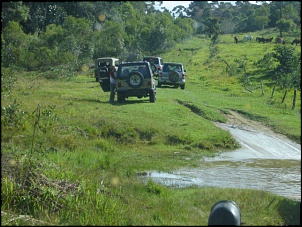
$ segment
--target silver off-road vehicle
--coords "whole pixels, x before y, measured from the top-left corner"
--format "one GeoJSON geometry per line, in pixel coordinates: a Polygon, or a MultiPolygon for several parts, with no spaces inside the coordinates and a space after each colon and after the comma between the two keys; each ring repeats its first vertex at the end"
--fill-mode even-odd
{"type": "Polygon", "coordinates": [[[158,81],[158,85],[156,86],[160,87],[163,85],[172,85],[176,88],[180,86],[182,88],[180,89],[185,89],[186,71],[184,68],[182,63],[166,62],[165,62],[162,69],[159,73],[158,81]]]}
{"type": "Polygon", "coordinates": [[[151,68],[150,63],[145,61],[141,61],[139,62],[133,62],[121,63],[118,65],[117,78],[117,86],[116,84],[117,98],[118,102],[125,102],[126,98],[131,97],[135,97],[139,98],[148,97],[150,102],[154,103],[156,99],[156,89],[155,80],[151,68]]]}
{"type": "Polygon", "coordinates": [[[147,56],[143,57],[142,61],[146,61],[150,63],[152,72],[153,72],[154,77],[158,77],[159,73],[159,72],[162,68],[163,63],[163,59],[161,57],[153,56],[147,56]]]}

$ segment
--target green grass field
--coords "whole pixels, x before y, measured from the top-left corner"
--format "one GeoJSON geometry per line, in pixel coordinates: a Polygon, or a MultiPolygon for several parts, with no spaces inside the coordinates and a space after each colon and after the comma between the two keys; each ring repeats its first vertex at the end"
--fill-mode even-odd
{"type": "MultiPolygon", "coordinates": [[[[263,72],[259,71],[255,63],[263,57],[265,53],[272,51],[275,44],[243,43],[235,44],[232,35],[222,35],[218,44],[214,47],[210,47],[210,41],[202,37],[196,37],[178,46],[170,52],[160,54],[164,61],[182,62],[187,70],[186,90],[167,87],[157,88],[157,99],[155,103],[150,103],[148,98],[139,99],[132,97],[122,104],[109,105],[109,93],[104,93],[93,77],[93,70],[82,71],[77,76],[57,79],[45,79],[40,72],[20,73],[7,70],[11,76],[16,75],[17,80],[9,95],[2,96],[1,105],[7,111],[1,114],[2,194],[2,225],[207,225],[211,206],[219,200],[234,200],[239,206],[242,213],[242,225],[300,225],[300,202],[294,201],[262,191],[237,189],[197,188],[174,189],[149,181],[145,184],[139,177],[147,171],[154,170],[169,172],[184,167],[197,167],[202,156],[212,156],[219,151],[233,150],[239,146],[229,133],[215,126],[213,122],[227,122],[224,113],[233,110],[272,128],[276,132],[284,134],[297,143],[301,143],[301,90],[298,91],[296,106],[292,110],[293,90],[288,91],[285,101],[281,103],[284,91],[277,87],[272,98],[273,84],[263,76],[263,72]],[[247,82],[237,62],[243,64],[249,76],[247,82]],[[227,64],[237,72],[230,76],[227,64]],[[264,95],[259,87],[262,80],[264,95]]],[[[254,33],[254,37],[262,35],[254,33]]],[[[273,32],[266,35],[273,36],[273,32]]]]}

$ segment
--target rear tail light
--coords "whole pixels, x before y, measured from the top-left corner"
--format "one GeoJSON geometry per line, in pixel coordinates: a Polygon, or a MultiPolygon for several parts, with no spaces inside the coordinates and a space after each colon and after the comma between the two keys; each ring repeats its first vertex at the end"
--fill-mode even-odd
{"type": "Polygon", "coordinates": [[[182,79],[185,79],[185,76],[187,75],[183,74],[182,75],[182,79]]]}
{"type": "Polygon", "coordinates": [[[162,68],[159,64],[158,69],[159,70],[163,69],[162,68]]]}

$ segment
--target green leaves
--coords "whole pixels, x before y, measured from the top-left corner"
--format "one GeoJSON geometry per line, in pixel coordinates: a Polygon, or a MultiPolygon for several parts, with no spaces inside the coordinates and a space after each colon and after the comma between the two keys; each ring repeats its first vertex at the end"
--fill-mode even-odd
{"type": "Polygon", "coordinates": [[[277,76],[277,81],[280,85],[281,87],[286,88],[290,88],[294,87],[296,88],[300,88],[301,80],[300,76],[301,74],[301,57],[295,52],[295,48],[291,46],[283,45],[277,45],[275,48],[276,53],[274,57],[277,61],[279,65],[276,67],[274,71],[277,76]]]}

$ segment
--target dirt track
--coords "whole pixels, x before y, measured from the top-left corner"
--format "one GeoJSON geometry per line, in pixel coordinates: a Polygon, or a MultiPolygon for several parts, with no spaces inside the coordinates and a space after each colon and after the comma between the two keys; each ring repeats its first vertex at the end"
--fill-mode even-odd
{"type": "Polygon", "coordinates": [[[227,124],[229,124],[237,128],[242,129],[250,129],[248,128],[254,129],[260,132],[264,132],[275,136],[281,139],[288,139],[286,136],[275,132],[268,127],[258,122],[248,119],[244,117],[238,113],[234,111],[229,110],[229,111],[231,114],[224,115],[228,118],[228,120],[227,124]]]}

